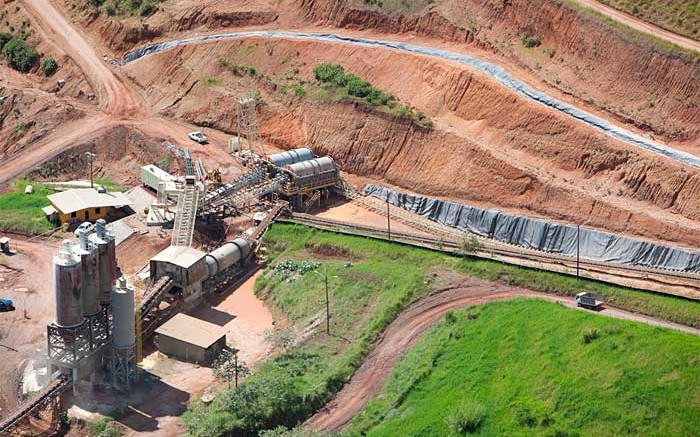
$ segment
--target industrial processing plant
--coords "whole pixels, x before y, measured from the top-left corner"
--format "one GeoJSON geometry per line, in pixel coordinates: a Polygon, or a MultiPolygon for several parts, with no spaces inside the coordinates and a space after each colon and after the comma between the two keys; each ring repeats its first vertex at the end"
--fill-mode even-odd
{"type": "Polygon", "coordinates": [[[700,56],[700,11],[696,1],[636,0],[315,0],[293,1],[161,0],[4,0],[0,17],[0,437],[289,437],[392,436],[697,437],[700,426],[700,56]]]}

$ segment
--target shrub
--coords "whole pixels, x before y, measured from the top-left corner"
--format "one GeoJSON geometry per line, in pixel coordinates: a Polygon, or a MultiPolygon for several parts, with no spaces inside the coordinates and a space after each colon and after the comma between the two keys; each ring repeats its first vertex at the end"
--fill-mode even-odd
{"type": "Polygon", "coordinates": [[[54,74],[58,67],[57,61],[52,57],[46,57],[48,58],[44,58],[41,65],[41,69],[45,76],[50,76],[54,74]]]}
{"type": "Polygon", "coordinates": [[[156,7],[153,3],[147,1],[147,2],[142,3],[139,8],[139,15],[143,17],[147,16],[151,14],[155,11],[156,7]]]}
{"type": "Polygon", "coordinates": [[[541,42],[539,37],[535,36],[527,35],[528,34],[524,35],[522,39],[522,43],[526,48],[530,48],[537,47],[541,45],[541,42]]]}
{"type": "Polygon", "coordinates": [[[338,86],[346,86],[346,77],[344,69],[341,65],[335,64],[326,63],[322,63],[314,68],[314,74],[316,79],[322,82],[332,83],[338,86]]]}
{"type": "Polygon", "coordinates": [[[599,337],[599,333],[596,329],[592,329],[583,333],[583,342],[584,344],[588,344],[599,337]]]}
{"type": "Polygon", "coordinates": [[[293,90],[296,96],[300,97],[304,97],[306,95],[306,91],[304,87],[303,86],[299,84],[292,87],[293,90]]]}
{"type": "Polygon", "coordinates": [[[110,1],[104,4],[104,9],[108,16],[114,16],[116,13],[116,7],[114,3],[110,1]]]}
{"type": "Polygon", "coordinates": [[[472,433],[478,430],[486,417],[486,410],[480,403],[467,403],[459,406],[447,417],[447,423],[450,430],[455,434],[459,434],[472,433]]]}
{"type": "Polygon", "coordinates": [[[10,33],[6,33],[2,32],[4,33],[0,33],[0,49],[2,49],[9,41],[13,39],[13,37],[10,33]]]}
{"type": "Polygon", "coordinates": [[[20,39],[12,38],[3,46],[3,52],[6,56],[11,67],[18,71],[25,73],[29,72],[39,57],[38,52],[33,48],[27,45],[26,42],[20,39]]]}

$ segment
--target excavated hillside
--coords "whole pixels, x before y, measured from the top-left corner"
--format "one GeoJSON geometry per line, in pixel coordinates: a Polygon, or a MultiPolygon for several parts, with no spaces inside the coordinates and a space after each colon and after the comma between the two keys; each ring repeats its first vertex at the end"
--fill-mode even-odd
{"type": "Polygon", "coordinates": [[[21,35],[26,37],[26,43],[31,47],[35,48],[41,57],[48,56],[55,57],[59,67],[54,74],[48,77],[41,72],[39,62],[26,74],[20,73],[3,65],[0,79],[0,160],[10,159],[46,136],[55,128],[66,122],[80,118],[95,109],[94,94],[93,89],[80,70],[71,59],[42,34],[41,29],[32,26],[32,21],[20,5],[3,9],[1,15],[5,29],[1,28],[2,33],[6,31],[17,37],[21,35]]]}
{"type": "MultiPolygon", "coordinates": [[[[591,12],[581,11],[566,0],[450,0],[431,2],[410,1],[404,4],[430,4],[417,11],[391,11],[359,1],[343,0],[299,0],[306,19],[318,24],[355,29],[375,29],[388,34],[412,33],[489,49],[512,60],[547,84],[637,127],[652,131],[668,140],[684,144],[696,154],[700,149],[700,55],[682,51],[611,23],[591,12]],[[541,45],[528,49],[522,45],[524,35],[537,36],[541,45]]],[[[397,3],[385,0],[384,5],[397,3]]]]}
{"type": "Polygon", "coordinates": [[[422,193],[526,213],[577,222],[587,219],[596,227],[685,244],[700,244],[700,204],[694,194],[700,187],[700,172],[631,147],[541,105],[527,101],[484,76],[458,65],[447,64],[419,56],[339,44],[277,40],[248,40],[204,44],[182,47],[129,64],[124,70],[143,90],[149,105],[160,109],[164,115],[233,133],[235,120],[235,96],[248,89],[259,90],[266,104],[260,108],[264,138],[284,149],[310,143],[318,153],[331,153],[346,171],[422,193]],[[435,118],[435,129],[427,130],[390,114],[339,101],[312,80],[312,67],[322,61],[337,62],[435,118]],[[244,73],[233,74],[229,67],[234,63],[244,73]],[[253,66],[256,73],[246,73],[253,66]]]}
{"type": "Polygon", "coordinates": [[[575,7],[569,0],[402,0],[367,1],[361,0],[277,0],[229,2],[222,0],[185,0],[161,3],[156,13],[146,18],[132,17],[123,18],[111,17],[84,1],[65,3],[75,19],[118,54],[149,41],[170,39],[195,33],[238,30],[245,28],[325,30],[340,28],[356,31],[369,31],[380,38],[404,39],[431,44],[450,44],[450,48],[490,59],[510,68],[511,72],[535,84],[545,84],[548,89],[600,111],[693,153],[700,151],[700,56],[691,54],[616,24],[592,12],[575,7]],[[528,49],[523,46],[522,39],[526,34],[539,38],[540,46],[528,49]]]}

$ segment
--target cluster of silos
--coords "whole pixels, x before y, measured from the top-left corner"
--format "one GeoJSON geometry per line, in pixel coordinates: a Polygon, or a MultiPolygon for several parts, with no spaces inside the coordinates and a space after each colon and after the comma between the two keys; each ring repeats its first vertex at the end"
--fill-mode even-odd
{"type": "Polygon", "coordinates": [[[250,243],[246,240],[242,238],[237,238],[230,242],[226,243],[205,256],[205,262],[206,262],[210,278],[215,276],[231,267],[247,257],[251,251],[250,243]]]}
{"type": "Polygon", "coordinates": [[[79,241],[77,245],[72,246],[68,240],[64,241],[54,262],[56,305],[56,325],[63,327],[75,326],[80,324],[86,319],[101,313],[101,306],[109,305],[111,297],[111,287],[116,277],[116,254],[114,237],[106,229],[106,221],[98,220],[95,234],[89,235],[83,230],[79,230],[79,241]]]}

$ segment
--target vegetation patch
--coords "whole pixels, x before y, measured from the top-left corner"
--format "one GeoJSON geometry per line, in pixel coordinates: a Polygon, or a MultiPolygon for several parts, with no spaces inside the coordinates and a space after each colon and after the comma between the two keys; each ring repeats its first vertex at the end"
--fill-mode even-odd
{"type": "MultiPolygon", "coordinates": [[[[28,73],[32,68],[39,58],[39,54],[34,48],[30,46],[22,39],[12,37],[2,46],[2,52],[5,56],[10,66],[14,69],[23,73],[28,73]]],[[[0,39],[4,40],[5,36],[0,39]]]]}
{"type": "Polygon", "coordinates": [[[696,1],[643,0],[597,0],[603,3],[630,14],[641,19],[678,34],[686,36],[696,40],[700,40],[700,2],[696,1]]]}
{"type": "Polygon", "coordinates": [[[54,192],[50,188],[40,185],[33,185],[33,194],[25,194],[25,187],[33,183],[27,180],[15,180],[12,190],[4,194],[0,195],[0,231],[28,235],[36,235],[46,233],[55,227],[47,220],[41,208],[50,204],[46,196],[54,192]]]}
{"type": "Polygon", "coordinates": [[[454,312],[451,321],[444,318],[398,363],[382,392],[357,415],[344,434],[349,436],[424,435],[506,435],[575,436],[604,435],[609,436],[660,435],[693,435],[700,425],[700,404],[693,400],[700,389],[700,367],[696,366],[700,337],[671,330],[570,309],[557,304],[534,299],[518,299],[514,301],[493,303],[454,312]],[[582,329],[598,332],[598,338],[588,345],[578,341],[582,329]],[[478,310],[479,317],[471,320],[467,314],[478,310]]]}
{"type": "MultiPolygon", "coordinates": [[[[335,253],[350,253],[355,257],[352,264],[341,258],[311,260],[321,264],[314,269],[320,274],[304,274],[291,283],[279,277],[270,266],[256,284],[256,294],[285,315],[292,325],[289,329],[276,331],[280,353],[266,362],[237,389],[224,390],[208,405],[198,401],[192,402],[183,418],[191,436],[256,435],[262,429],[274,430],[278,426],[292,428],[326,404],[360,364],[379,334],[412,301],[432,290],[433,271],[453,270],[469,275],[539,290],[573,295],[580,291],[598,291],[618,300],[620,306],[640,310],[651,315],[700,326],[700,303],[582,280],[463,256],[450,256],[437,252],[380,241],[325,232],[302,226],[277,223],[267,233],[265,243],[269,250],[269,265],[274,266],[286,260],[303,260],[314,254],[311,247],[332,247],[335,253]],[[331,335],[325,335],[325,277],[329,283],[331,335]]],[[[572,347],[581,347],[593,351],[602,347],[612,351],[612,344],[605,341],[607,331],[597,323],[579,324],[574,333],[567,333],[566,341],[572,347]],[[596,328],[601,336],[588,344],[582,342],[583,333],[596,328]]],[[[430,359],[406,374],[412,383],[404,387],[419,387],[441,361],[440,355],[432,355],[430,359]]],[[[492,419],[503,412],[478,397],[464,398],[470,390],[461,390],[461,403],[479,403],[485,408],[478,433],[491,428],[492,419]]],[[[522,321],[511,328],[517,330],[506,340],[513,343],[514,350],[530,354],[528,347],[515,347],[520,340],[517,334],[531,320],[550,320],[556,326],[560,317],[550,315],[539,317],[526,311],[522,321]]],[[[461,326],[463,318],[472,323],[491,323],[479,306],[467,312],[446,317],[447,323],[461,326]]],[[[537,416],[537,423],[549,423],[542,405],[521,403],[537,416]]],[[[306,436],[305,431],[277,429],[268,436],[306,436]]],[[[438,421],[441,429],[449,427],[446,414],[455,412],[443,405],[438,421]]],[[[570,312],[596,321],[604,319],[580,312],[570,312]]],[[[625,348],[625,336],[614,339],[620,349],[625,348]]],[[[386,432],[380,435],[417,435],[421,433],[386,432]]],[[[547,353],[540,359],[559,359],[555,352],[547,353]]],[[[543,337],[550,327],[535,325],[543,337]]],[[[479,355],[481,346],[473,346],[469,353],[479,355]]],[[[423,435],[448,435],[426,431],[423,435]]],[[[515,421],[514,413],[509,410],[510,418],[515,421]]],[[[510,326],[507,317],[502,326],[510,326]]],[[[406,390],[406,396],[411,396],[412,390],[406,390]]],[[[375,426],[373,420],[366,428],[375,426]]],[[[454,336],[462,335],[457,329],[454,336]]]]}
{"type": "Polygon", "coordinates": [[[391,113],[400,118],[410,119],[423,128],[432,128],[433,123],[425,114],[406,105],[400,105],[397,101],[396,97],[391,94],[383,92],[368,82],[351,73],[346,73],[343,66],[338,64],[323,63],[316,66],[313,71],[316,81],[335,87],[340,91],[342,99],[359,103],[370,109],[379,108],[391,113]]]}
{"type": "Polygon", "coordinates": [[[112,16],[124,17],[129,16],[138,16],[145,17],[154,13],[158,9],[158,5],[164,0],[87,0],[87,3],[93,8],[104,11],[107,15],[112,16]]]}

